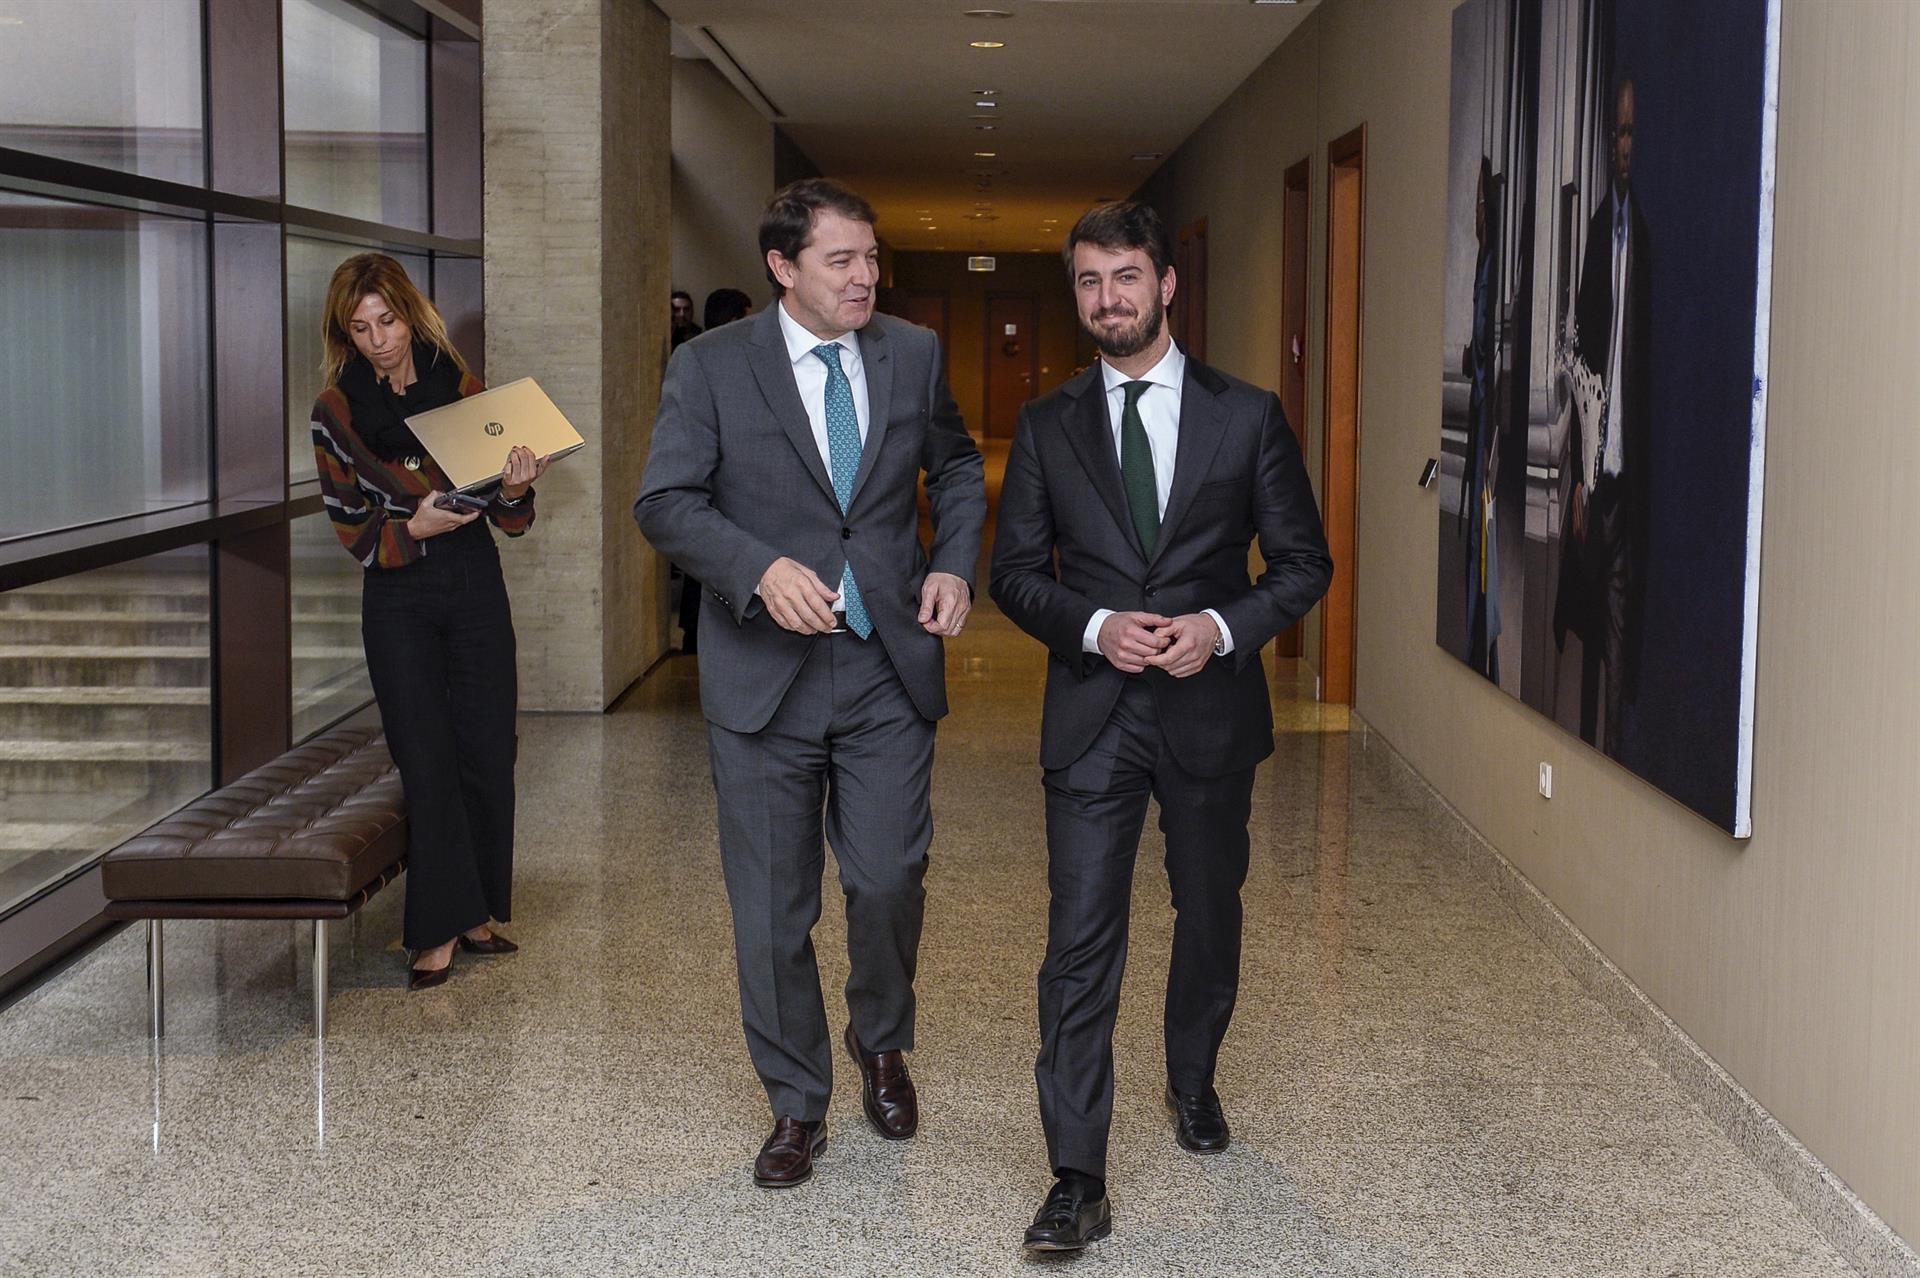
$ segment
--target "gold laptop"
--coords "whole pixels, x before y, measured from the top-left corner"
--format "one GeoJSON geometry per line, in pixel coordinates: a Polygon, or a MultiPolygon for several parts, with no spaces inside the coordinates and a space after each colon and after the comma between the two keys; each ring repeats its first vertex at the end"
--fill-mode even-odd
{"type": "Polygon", "coordinates": [[[537,457],[561,458],[583,447],[585,442],[534,379],[529,376],[404,419],[458,491],[471,491],[499,482],[511,447],[525,446],[537,457]]]}

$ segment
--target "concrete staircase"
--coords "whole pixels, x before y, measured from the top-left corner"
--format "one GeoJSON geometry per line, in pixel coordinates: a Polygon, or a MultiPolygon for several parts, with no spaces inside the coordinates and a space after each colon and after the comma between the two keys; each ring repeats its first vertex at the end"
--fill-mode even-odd
{"type": "MultiPolygon", "coordinates": [[[[209,584],[204,551],[194,550],[0,593],[0,911],[151,824],[212,786],[209,584]]],[[[359,630],[360,569],[327,534],[325,542],[295,536],[293,584],[293,736],[300,739],[371,700],[359,630]]],[[[226,601],[227,608],[249,607],[243,599],[226,601]]]]}

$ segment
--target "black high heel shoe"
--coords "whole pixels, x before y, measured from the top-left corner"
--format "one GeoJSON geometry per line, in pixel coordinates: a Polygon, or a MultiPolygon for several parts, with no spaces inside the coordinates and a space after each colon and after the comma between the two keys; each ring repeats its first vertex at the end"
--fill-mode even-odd
{"type": "Polygon", "coordinates": [[[459,948],[470,954],[485,956],[497,956],[515,953],[519,948],[516,944],[496,933],[483,940],[476,940],[463,934],[458,938],[459,948]]]}
{"type": "Polygon", "coordinates": [[[453,952],[449,951],[447,964],[437,969],[427,969],[411,966],[418,958],[421,952],[412,952],[410,956],[409,981],[408,987],[410,992],[428,989],[445,983],[450,974],[453,960],[453,952]]]}

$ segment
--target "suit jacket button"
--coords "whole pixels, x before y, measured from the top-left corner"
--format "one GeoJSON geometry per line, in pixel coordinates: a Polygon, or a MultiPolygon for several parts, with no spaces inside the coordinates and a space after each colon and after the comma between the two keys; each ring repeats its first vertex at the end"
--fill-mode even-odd
{"type": "Polygon", "coordinates": [[[850,539],[853,534],[851,529],[842,527],[841,533],[843,540],[850,539]]]}
{"type": "Polygon", "coordinates": [[[1148,598],[1152,598],[1156,596],[1157,592],[1157,587],[1149,586],[1145,588],[1144,594],[1148,598]]]}

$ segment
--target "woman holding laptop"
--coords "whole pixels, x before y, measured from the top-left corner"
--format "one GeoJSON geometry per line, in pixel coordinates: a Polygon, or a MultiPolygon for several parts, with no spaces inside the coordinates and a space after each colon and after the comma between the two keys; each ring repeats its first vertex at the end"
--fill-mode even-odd
{"type": "Polygon", "coordinates": [[[365,567],[362,628],[370,677],[389,746],[402,778],[410,826],[403,943],[413,954],[409,988],[422,990],[445,982],[456,947],[480,955],[509,954],[518,947],[491,931],[490,921],[510,918],[517,701],[515,643],[508,598],[489,523],[511,538],[522,535],[534,521],[533,484],[547,464],[524,447],[510,450],[494,494],[483,510],[437,504],[452,486],[404,420],[484,390],[449,339],[442,317],[392,257],[368,252],[343,261],[330,280],[322,321],[326,384],[313,409],[313,441],[326,508],[342,543],[365,567]]]}

